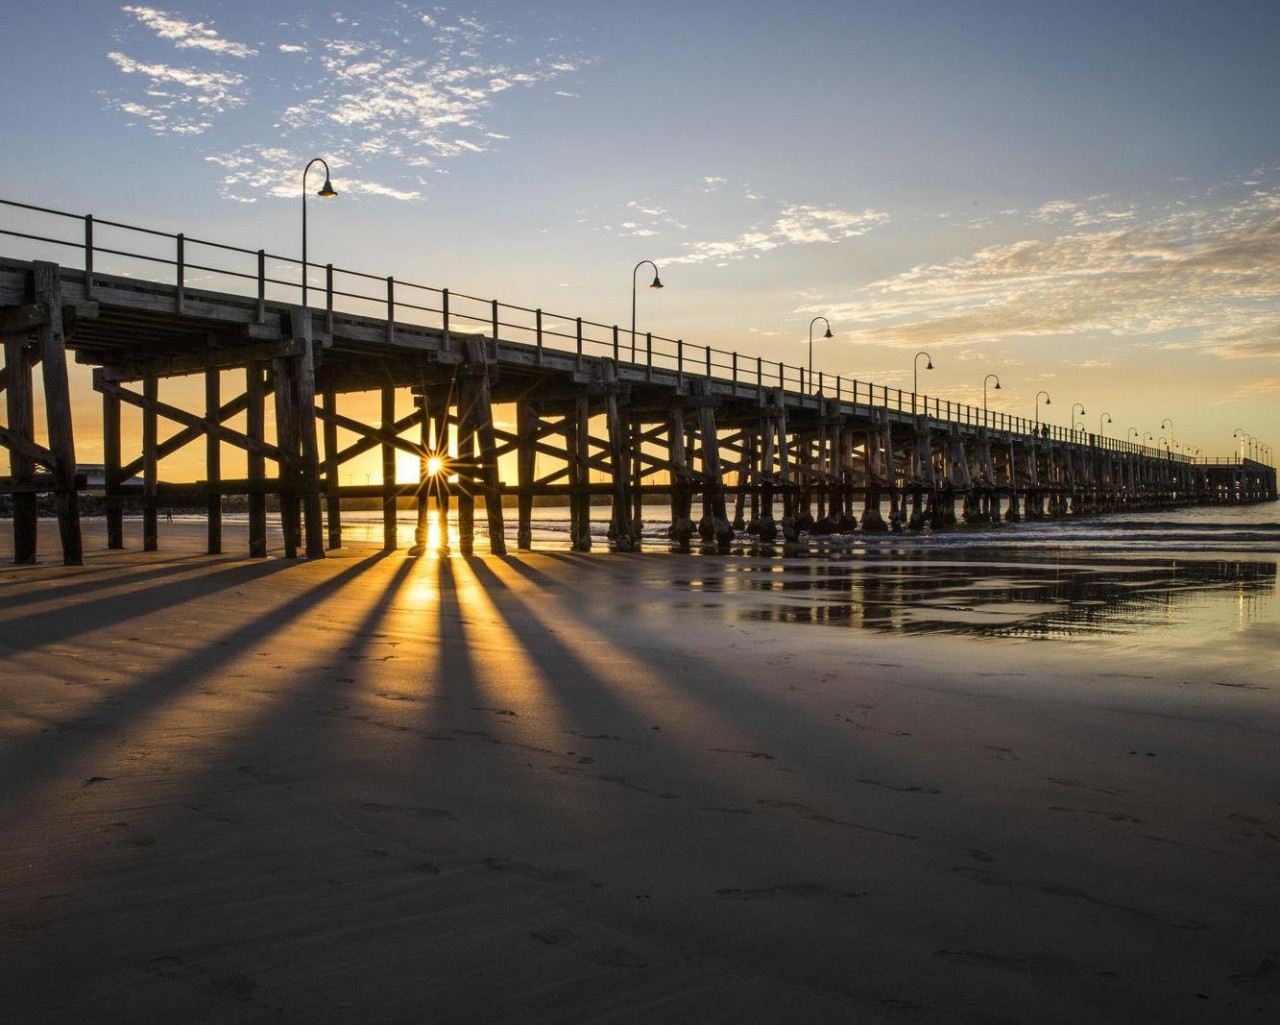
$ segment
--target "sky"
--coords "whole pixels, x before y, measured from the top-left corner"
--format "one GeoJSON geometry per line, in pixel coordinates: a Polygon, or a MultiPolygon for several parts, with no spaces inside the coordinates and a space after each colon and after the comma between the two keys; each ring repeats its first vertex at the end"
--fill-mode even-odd
{"type": "MultiPolygon", "coordinates": [[[[815,340],[814,368],[910,390],[916,352],[929,352],[935,370],[919,372],[921,393],[981,405],[985,375],[1000,377],[989,407],[1030,418],[1040,390],[1051,396],[1040,417],[1065,426],[1078,403],[1085,426],[1121,438],[1150,435],[1211,457],[1238,453],[1237,429],[1271,446],[1280,441],[1280,3],[1271,2],[918,0],[559,2],[168,2],[157,5],[54,1],[7,11],[0,74],[8,100],[0,110],[0,197],[286,255],[300,253],[301,170],[317,155],[328,161],[338,198],[308,208],[311,260],[629,327],[633,266],[654,260],[666,287],[638,295],[639,329],[800,366],[807,362],[811,319],[826,316],[835,337],[815,340]]],[[[13,241],[0,237],[0,255],[25,256],[13,241]]]]}

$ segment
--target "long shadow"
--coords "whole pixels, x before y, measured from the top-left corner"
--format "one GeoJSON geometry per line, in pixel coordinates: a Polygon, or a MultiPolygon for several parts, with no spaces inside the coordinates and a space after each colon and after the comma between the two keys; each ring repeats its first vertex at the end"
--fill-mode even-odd
{"type": "Polygon", "coordinates": [[[53,615],[46,611],[36,612],[10,619],[0,624],[0,637],[11,636],[18,642],[12,647],[21,648],[52,640],[65,641],[91,631],[108,628],[124,621],[171,608],[193,598],[204,597],[287,570],[291,564],[284,561],[239,563],[216,571],[129,592],[123,595],[108,595],[78,604],[61,615],[53,615]]]}
{"type": "Polygon", "coordinates": [[[522,555],[505,555],[492,557],[539,587],[550,588],[565,586],[562,582],[536,569],[523,560],[522,555]]]}
{"type": "MultiPolygon", "coordinates": [[[[94,565],[75,571],[73,576],[65,582],[39,588],[39,581],[19,581],[5,587],[17,587],[21,593],[0,595],[0,610],[40,602],[61,600],[66,597],[109,588],[121,588],[140,580],[152,580],[193,572],[201,567],[202,563],[189,561],[179,562],[166,560],[162,564],[123,571],[109,565],[94,565]]],[[[227,556],[203,556],[204,560],[231,561],[227,556]]],[[[234,562],[243,563],[238,557],[234,562]]]]}
{"type": "MultiPolygon", "coordinates": [[[[627,632],[614,629],[607,610],[588,602],[574,602],[572,606],[583,627],[609,639],[613,646],[662,677],[669,687],[692,705],[732,726],[736,719],[746,723],[763,723],[796,717],[797,712],[791,703],[755,688],[744,687],[738,678],[699,661],[696,675],[666,673],[663,666],[655,661],[655,653],[669,653],[684,660],[693,659],[674,650],[669,636],[641,621],[630,623],[627,632]]],[[[846,748],[853,743],[850,732],[825,717],[810,715],[805,734],[816,743],[846,748]]],[[[886,762],[877,766],[868,766],[868,771],[893,772],[893,764],[886,762]]]]}
{"type": "MultiPolygon", "coordinates": [[[[363,559],[282,606],[260,617],[230,636],[219,638],[217,643],[205,644],[173,662],[168,662],[133,681],[125,692],[108,694],[91,707],[78,710],[77,721],[94,721],[102,713],[111,711],[113,718],[126,720],[145,715],[167,701],[172,701],[241,656],[244,650],[281,630],[334,595],[383,556],[379,553],[363,559]]],[[[6,782],[0,803],[11,814],[21,807],[25,789],[57,775],[61,764],[78,754],[81,744],[95,741],[93,732],[84,733],[81,743],[71,742],[72,733],[57,730],[9,745],[0,758],[0,778],[6,782]]],[[[254,564],[224,572],[220,588],[275,572],[270,567],[254,564]]],[[[154,588],[146,612],[167,608],[188,596],[185,589],[181,598],[168,595],[170,588],[154,588]]],[[[200,587],[195,596],[206,596],[210,592],[200,587]]]]}
{"type": "MultiPolygon", "coordinates": [[[[509,631],[519,641],[530,661],[537,667],[572,733],[587,739],[598,739],[604,736],[620,739],[617,735],[602,732],[599,722],[608,722],[611,730],[633,728],[637,740],[649,740],[662,729],[661,725],[641,719],[641,707],[619,697],[620,682],[601,675],[568,646],[548,631],[542,619],[482,562],[470,565],[478,580],[491,591],[506,589],[504,601],[492,603],[509,631]],[[592,721],[588,722],[579,707],[581,703],[572,692],[575,688],[587,692],[590,697],[592,721]],[[576,688],[563,686],[564,679],[572,681],[576,688]]],[[[699,799],[728,801],[728,794],[708,793],[714,785],[703,768],[695,766],[678,754],[679,745],[665,745],[663,767],[698,777],[705,791],[697,795],[699,799]]],[[[602,773],[597,767],[572,771],[577,775],[617,784],[656,796],[667,796],[606,772],[602,773]]]]}

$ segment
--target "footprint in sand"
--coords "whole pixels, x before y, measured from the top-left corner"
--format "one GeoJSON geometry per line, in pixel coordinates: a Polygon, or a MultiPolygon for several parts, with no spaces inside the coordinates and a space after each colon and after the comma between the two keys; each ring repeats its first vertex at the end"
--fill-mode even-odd
{"type": "Polygon", "coordinates": [[[1016,972],[1027,975],[1046,977],[1076,977],[1095,976],[1111,978],[1117,977],[1115,972],[1097,969],[1084,963],[1061,958],[1029,956],[1006,956],[974,951],[954,951],[943,949],[935,952],[935,956],[952,963],[971,967],[990,968],[1016,972]]]}
{"type": "Polygon", "coordinates": [[[714,753],[723,753],[740,755],[752,759],[758,759],[773,760],[775,756],[762,752],[737,749],[731,749],[716,747],[707,750],[714,753]]]}
{"type": "Polygon", "coordinates": [[[565,949],[592,963],[609,967],[634,968],[643,968],[648,966],[648,960],[634,952],[622,947],[609,947],[595,944],[580,937],[566,929],[557,928],[529,932],[532,938],[546,945],[565,949]]]}
{"type": "Polygon", "coordinates": [[[352,806],[359,810],[381,814],[388,813],[415,819],[445,819],[452,820],[456,817],[448,810],[419,806],[412,806],[389,804],[369,801],[353,802],[352,806]]]}
{"type": "Polygon", "coordinates": [[[1229,980],[1236,989],[1251,995],[1271,995],[1280,994],[1280,959],[1280,951],[1268,951],[1268,956],[1264,957],[1254,970],[1229,975],[1229,980]]]}
{"type": "Polygon", "coordinates": [[[1112,813],[1088,809],[1080,809],[1062,806],[1050,806],[1048,810],[1056,812],[1081,814],[1102,817],[1115,822],[1123,822],[1137,824],[1144,824],[1144,820],[1124,813],[1112,813]]]}
{"type": "Polygon", "coordinates": [[[840,893],[820,884],[804,883],[795,883],[755,889],[729,888],[716,889],[716,894],[720,899],[746,902],[779,898],[809,901],[860,897],[866,895],[865,891],[840,893]]]}
{"type": "Polygon", "coordinates": [[[560,869],[546,869],[521,861],[497,857],[482,858],[481,864],[492,871],[519,876],[541,883],[560,885],[574,885],[585,884],[597,889],[603,885],[574,870],[560,869]]]}
{"type": "Polygon", "coordinates": [[[112,837],[112,842],[117,842],[130,846],[142,848],[154,846],[156,842],[155,837],[150,834],[137,830],[127,822],[116,822],[103,828],[99,831],[112,837]]]}
{"type": "Polygon", "coordinates": [[[1137,918],[1173,928],[1198,931],[1210,929],[1209,924],[1193,919],[1167,919],[1142,909],[1116,903],[1099,898],[1079,889],[1049,881],[1020,879],[990,870],[966,866],[953,866],[952,872],[983,885],[1016,890],[1028,890],[1049,895],[1073,899],[1130,915],[1137,918]]]}
{"type": "Polygon", "coordinates": [[[892,785],[872,779],[860,778],[858,782],[864,784],[902,793],[917,793],[935,795],[942,793],[941,789],[930,787],[923,787],[919,785],[892,785]]]}

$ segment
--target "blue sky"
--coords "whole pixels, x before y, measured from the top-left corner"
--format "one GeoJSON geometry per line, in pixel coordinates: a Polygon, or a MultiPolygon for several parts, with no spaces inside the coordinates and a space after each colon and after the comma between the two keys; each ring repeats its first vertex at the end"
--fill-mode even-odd
{"type": "Polygon", "coordinates": [[[999,373],[1003,387],[992,407],[1030,416],[1038,389],[1054,396],[1048,419],[1064,424],[1072,403],[1084,403],[1091,430],[1109,412],[1114,437],[1174,420],[1177,442],[1228,455],[1236,426],[1274,444],[1280,433],[1280,6],[1273,3],[764,2],[336,3],[51,3],[7,13],[2,197],[296,255],[301,169],[313,155],[328,158],[340,198],[311,211],[312,259],[606,322],[630,322],[630,272],[640,258],[658,262],[666,289],[640,295],[640,328],[802,365],[812,316],[829,316],[836,335],[816,356],[822,369],[909,389],[914,352],[928,350],[937,369],[921,377],[922,392],[979,403],[985,373],[999,373]]]}

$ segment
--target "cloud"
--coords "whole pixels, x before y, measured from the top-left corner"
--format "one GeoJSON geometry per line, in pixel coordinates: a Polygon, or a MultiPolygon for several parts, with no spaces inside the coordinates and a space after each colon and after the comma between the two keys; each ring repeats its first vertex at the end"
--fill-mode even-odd
{"type": "Polygon", "coordinates": [[[784,246],[831,243],[862,235],[889,221],[888,213],[872,210],[852,211],[801,204],[785,205],[771,225],[752,227],[732,239],[717,241],[696,241],[684,243],[685,252],[665,258],[664,263],[679,264],[714,262],[721,264],[761,255],[784,246]]]}
{"type": "Polygon", "coordinates": [[[218,54],[241,58],[256,56],[258,51],[246,45],[221,38],[217,32],[202,23],[189,22],[159,10],[138,6],[124,6],[121,10],[132,15],[145,26],[151,29],[162,39],[172,41],[178,49],[202,49],[218,54]]]}
{"type": "MultiPolygon", "coordinates": [[[[1151,212],[1140,222],[1090,231],[1076,231],[985,247],[965,257],[937,265],[919,266],[868,286],[865,299],[827,307],[824,314],[864,323],[861,339],[899,346],[964,345],[1018,337],[1062,337],[1103,334],[1208,349],[1225,358],[1280,356],[1280,313],[1275,306],[1275,283],[1280,277],[1280,189],[1256,190],[1219,208],[1173,206],[1151,212]]],[[[1039,209],[1072,220],[1080,205],[1060,200],[1039,209]]]]}
{"type": "Polygon", "coordinates": [[[425,194],[421,173],[453,158],[484,152],[509,137],[486,126],[487,116],[512,94],[562,80],[590,62],[566,53],[531,51],[509,35],[466,17],[449,19],[437,8],[428,16],[398,4],[390,14],[370,25],[340,14],[330,15],[329,33],[308,28],[306,46],[297,43],[299,28],[283,19],[269,30],[280,36],[253,47],[226,39],[211,27],[152,7],[123,7],[130,20],[121,32],[122,45],[108,56],[120,77],[115,90],[103,92],[106,105],[158,134],[204,135],[204,158],[224,169],[223,195],[241,200],[284,194],[279,182],[282,166],[319,151],[344,170],[343,192],[419,200],[425,194]],[[184,67],[167,57],[176,49],[184,54],[184,67]],[[245,162],[265,158],[261,167],[248,168],[245,162]]]}
{"type": "Polygon", "coordinates": [[[138,118],[157,134],[201,134],[213,125],[213,117],[243,105],[245,101],[240,92],[245,77],[235,73],[174,67],[163,63],[143,63],[118,52],[110,52],[107,57],[123,74],[143,77],[147,83],[140,100],[109,100],[114,108],[132,117],[138,118]]]}

